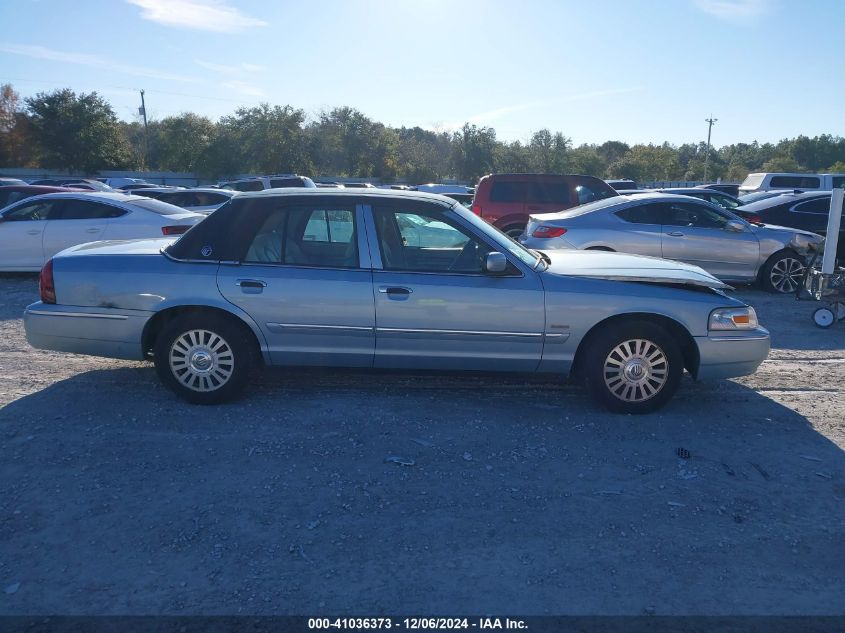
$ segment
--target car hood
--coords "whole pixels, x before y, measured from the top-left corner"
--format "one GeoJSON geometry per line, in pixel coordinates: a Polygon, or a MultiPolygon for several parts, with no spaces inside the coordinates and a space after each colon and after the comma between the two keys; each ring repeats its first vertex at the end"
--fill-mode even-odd
{"type": "Polygon", "coordinates": [[[621,281],[657,283],[675,285],[690,285],[720,289],[730,289],[730,286],[722,282],[700,267],[676,261],[652,257],[604,251],[559,250],[542,252],[550,258],[551,263],[545,272],[558,275],[574,276],[621,281]]]}

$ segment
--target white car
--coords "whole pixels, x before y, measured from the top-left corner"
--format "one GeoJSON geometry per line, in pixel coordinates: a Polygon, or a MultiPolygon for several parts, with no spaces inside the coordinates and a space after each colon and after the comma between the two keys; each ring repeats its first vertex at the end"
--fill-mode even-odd
{"type": "Polygon", "coordinates": [[[171,188],[154,188],[150,189],[137,190],[133,193],[146,197],[153,198],[177,206],[186,210],[198,213],[209,214],[227,202],[240,192],[234,190],[214,188],[175,189],[171,188]]]}
{"type": "Polygon", "coordinates": [[[84,243],[102,240],[119,240],[179,235],[206,217],[157,200],[118,193],[81,192],[77,193],[56,193],[31,197],[9,206],[0,212],[0,271],[39,271],[49,258],[66,248],[84,243]]]}

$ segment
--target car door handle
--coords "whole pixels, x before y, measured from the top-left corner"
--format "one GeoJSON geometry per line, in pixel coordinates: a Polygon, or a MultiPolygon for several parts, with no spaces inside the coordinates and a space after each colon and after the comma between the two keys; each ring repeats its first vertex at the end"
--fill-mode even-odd
{"type": "Polygon", "coordinates": [[[414,291],[411,289],[406,287],[392,286],[382,286],[378,288],[379,293],[385,294],[400,295],[409,295],[414,291]]]}
{"type": "Polygon", "coordinates": [[[98,233],[102,230],[99,228],[89,228],[85,231],[88,233],[98,233]]]}
{"type": "Polygon", "coordinates": [[[675,231],[673,232],[668,232],[667,235],[677,237],[683,237],[684,235],[684,233],[675,231]]]}
{"type": "Polygon", "coordinates": [[[262,289],[267,287],[267,283],[262,280],[248,279],[239,279],[236,281],[236,285],[242,288],[262,289]]]}
{"type": "Polygon", "coordinates": [[[41,230],[33,229],[29,230],[26,232],[30,235],[37,235],[41,233],[41,230]]]}

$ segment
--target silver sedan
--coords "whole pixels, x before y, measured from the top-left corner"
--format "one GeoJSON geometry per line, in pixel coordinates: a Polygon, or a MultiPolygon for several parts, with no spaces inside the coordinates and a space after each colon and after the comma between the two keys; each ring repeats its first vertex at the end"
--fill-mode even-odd
{"type": "Polygon", "coordinates": [[[559,252],[547,257],[522,247],[453,200],[432,194],[371,189],[291,189],[241,194],[175,241],[163,239],[89,244],[64,251],[47,263],[41,275],[41,301],[26,308],[26,338],[37,348],[121,358],[153,360],[162,382],[191,402],[210,404],[234,398],[246,385],[255,364],[542,372],[580,376],[596,399],[614,411],[641,413],[657,409],[671,398],[685,369],[700,380],[752,374],[769,352],[769,333],[758,324],[754,309],[723,293],[724,284],[697,267],[673,261],[612,253],[559,252]]]}
{"type": "Polygon", "coordinates": [[[808,251],[824,242],[822,237],[810,232],[770,225],[751,224],[721,207],[685,196],[655,193],[610,198],[556,213],[531,216],[525,232],[519,239],[525,246],[539,250],[570,249],[617,251],[677,260],[697,265],[724,281],[747,283],[759,281],[766,290],[779,293],[793,293],[801,280],[808,251]]]}

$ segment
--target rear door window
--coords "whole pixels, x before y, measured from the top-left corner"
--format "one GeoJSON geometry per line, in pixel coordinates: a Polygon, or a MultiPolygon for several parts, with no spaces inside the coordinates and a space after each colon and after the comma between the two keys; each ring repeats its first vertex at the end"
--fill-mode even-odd
{"type": "Polygon", "coordinates": [[[226,187],[239,191],[260,191],[264,189],[262,181],[256,180],[248,181],[231,183],[226,187]]]}
{"type": "Polygon", "coordinates": [[[71,220],[81,220],[104,219],[119,217],[127,213],[127,211],[121,208],[92,201],[72,199],[61,200],[61,204],[58,207],[57,213],[53,214],[50,219],[71,220]]]}
{"type": "Polygon", "coordinates": [[[359,267],[354,209],[348,208],[318,208],[304,206],[300,207],[282,207],[271,212],[249,245],[245,262],[281,264],[315,267],[354,268],[359,267]]]}
{"type": "Polygon", "coordinates": [[[662,207],[666,205],[656,204],[643,204],[620,210],[615,214],[620,218],[626,222],[637,224],[645,224],[660,225],[662,222],[662,207]]]}
{"type": "Polygon", "coordinates": [[[728,217],[723,215],[714,209],[704,205],[688,203],[671,203],[665,205],[666,209],[663,224],[670,226],[701,228],[724,228],[728,221],[728,217]]]}
{"type": "Polygon", "coordinates": [[[509,181],[497,180],[493,182],[490,196],[491,202],[504,203],[523,203],[528,199],[529,191],[529,183],[522,181],[509,181]]]}
{"type": "Polygon", "coordinates": [[[532,183],[528,190],[529,195],[528,202],[538,204],[559,204],[568,206],[570,203],[570,192],[568,184],[564,182],[547,182],[540,181],[532,183]]]}
{"type": "Polygon", "coordinates": [[[270,178],[270,184],[271,188],[277,188],[300,187],[304,185],[302,178],[270,178]]]}
{"type": "Polygon", "coordinates": [[[795,176],[773,176],[770,181],[770,186],[780,188],[792,188],[796,189],[809,188],[819,188],[820,184],[820,179],[815,176],[809,176],[797,175],[795,176]]]}

